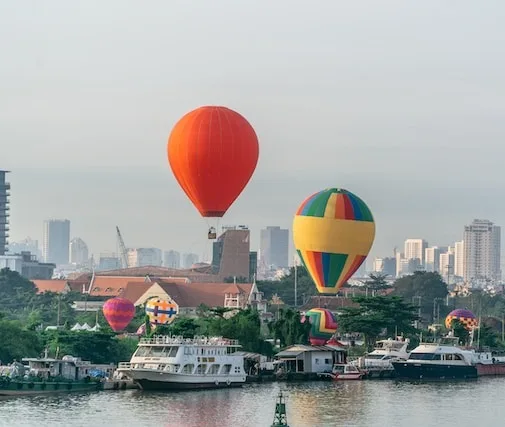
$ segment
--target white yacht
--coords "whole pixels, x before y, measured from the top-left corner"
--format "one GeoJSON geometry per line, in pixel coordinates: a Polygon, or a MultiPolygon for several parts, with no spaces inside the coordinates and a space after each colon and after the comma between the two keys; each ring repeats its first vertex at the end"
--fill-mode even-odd
{"type": "Polygon", "coordinates": [[[367,370],[369,378],[378,377],[382,377],[385,375],[391,376],[394,372],[393,361],[406,360],[409,356],[407,349],[410,340],[402,337],[398,337],[395,340],[390,338],[377,341],[373,351],[351,362],[355,366],[367,370]]]}
{"type": "Polygon", "coordinates": [[[240,353],[236,353],[240,346],[236,340],[231,340],[220,337],[196,337],[192,339],[185,339],[181,337],[161,336],[157,336],[150,338],[142,338],[139,342],[137,349],[128,363],[120,363],[117,371],[131,378],[141,389],[150,390],[177,389],[189,389],[231,387],[242,386],[246,380],[246,374],[244,368],[244,356],[240,353]]]}

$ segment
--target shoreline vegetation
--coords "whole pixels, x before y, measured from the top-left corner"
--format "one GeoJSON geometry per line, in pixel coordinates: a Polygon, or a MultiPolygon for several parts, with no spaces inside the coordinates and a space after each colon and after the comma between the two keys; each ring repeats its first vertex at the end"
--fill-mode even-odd
{"type": "MultiPolygon", "coordinates": [[[[493,293],[477,290],[450,293],[447,285],[438,273],[417,272],[409,276],[402,277],[389,286],[384,276],[374,275],[357,290],[362,293],[366,289],[366,294],[352,297],[350,306],[337,309],[338,334],[353,333],[362,336],[365,345],[349,347],[349,357],[359,356],[371,349],[376,340],[401,335],[410,339],[410,348],[417,346],[421,332],[423,337],[445,332],[444,321],[446,315],[456,307],[471,309],[481,321],[478,337],[480,346],[505,349],[505,296],[500,293],[493,293]]],[[[76,293],[58,294],[50,292],[38,294],[35,285],[15,272],[3,268],[0,272],[0,334],[2,341],[0,360],[4,365],[26,357],[39,357],[47,348],[49,356],[60,358],[65,355],[77,356],[95,363],[116,363],[129,360],[138,342],[135,332],[146,320],[144,309],[137,306],[135,317],[122,334],[113,333],[101,312],[77,312],[71,307],[74,301],[83,299],[83,295],[76,293]],[[76,323],[92,325],[100,324],[100,331],[70,331],[76,323]],[[59,327],[46,330],[49,325],[59,327]]],[[[147,325],[147,333],[181,335],[187,337],[198,335],[217,335],[239,340],[245,351],[271,356],[281,349],[294,344],[309,344],[310,324],[301,322],[300,312],[294,308],[294,270],[279,281],[258,281],[258,287],[269,301],[274,320],[267,324],[261,322],[259,313],[250,308],[230,313],[228,308],[199,306],[196,318],[179,317],[170,326],[158,326],[154,332],[147,325]]],[[[298,292],[305,301],[316,292],[306,271],[298,267],[298,292]]],[[[456,320],[452,325],[463,343],[469,340],[468,332],[456,320]]],[[[353,287],[347,290],[353,294],[353,287]]]]}

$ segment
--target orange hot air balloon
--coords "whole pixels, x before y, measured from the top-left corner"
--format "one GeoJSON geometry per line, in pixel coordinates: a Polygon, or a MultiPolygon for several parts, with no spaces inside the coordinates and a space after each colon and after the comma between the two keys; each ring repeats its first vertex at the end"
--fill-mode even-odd
{"type": "Polygon", "coordinates": [[[228,108],[219,106],[203,106],[184,115],[175,125],[169,137],[167,147],[169,164],[179,184],[203,217],[222,217],[247,185],[257,165],[259,154],[258,138],[253,128],[242,115],[228,108]]]}

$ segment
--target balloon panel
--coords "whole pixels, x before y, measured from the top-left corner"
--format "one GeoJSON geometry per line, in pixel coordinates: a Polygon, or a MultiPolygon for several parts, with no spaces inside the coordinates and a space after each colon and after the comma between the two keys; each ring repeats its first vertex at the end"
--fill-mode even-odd
{"type": "Polygon", "coordinates": [[[293,224],[293,237],[295,246],[300,257],[316,285],[319,292],[324,293],[336,293],[341,286],[351,277],[364,261],[373,243],[375,235],[375,224],[370,210],[360,198],[347,190],[332,188],[315,194],[307,198],[297,210],[293,224]]]}
{"type": "Polygon", "coordinates": [[[203,217],[222,217],[246,186],[256,167],[259,155],[258,138],[253,128],[242,115],[226,107],[206,106],[192,111],[183,116],[174,127],[168,139],[167,151],[169,163],[176,179],[188,197],[203,217]]]}
{"type": "Polygon", "coordinates": [[[456,319],[464,326],[466,330],[470,331],[478,326],[478,320],[475,316],[470,310],[462,309],[457,309],[450,312],[447,316],[445,320],[445,325],[447,329],[452,329],[452,320],[456,319]]]}
{"type": "Polygon", "coordinates": [[[151,323],[155,325],[165,324],[169,324],[173,322],[178,314],[179,308],[177,304],[172,300],[163,300],[154,298],[148,301],[145,309],[151,323]]]}

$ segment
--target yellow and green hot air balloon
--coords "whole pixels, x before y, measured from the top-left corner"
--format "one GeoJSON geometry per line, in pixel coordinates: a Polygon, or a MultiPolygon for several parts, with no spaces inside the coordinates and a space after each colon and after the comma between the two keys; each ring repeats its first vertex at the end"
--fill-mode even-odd
{"type": "Polygon", "coordinates": [[[336,293],[363,263],[371,248],[375,235],[375,224],[371,211],[363,201],[354,194],[344,189],[330,188],[314,194],[307,198],[300,206],[295,215],[293,225],[293,234],[294,244],[301,259],[316,285],[318,292],[323,293],[336,293]]]}

